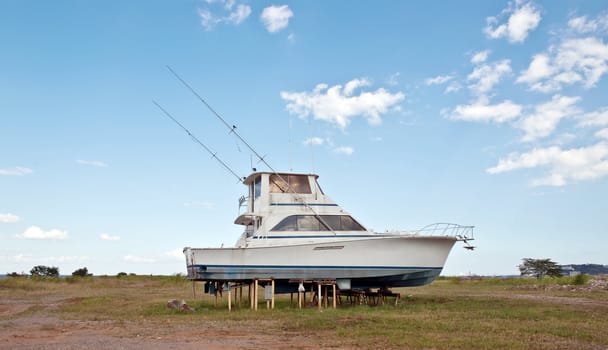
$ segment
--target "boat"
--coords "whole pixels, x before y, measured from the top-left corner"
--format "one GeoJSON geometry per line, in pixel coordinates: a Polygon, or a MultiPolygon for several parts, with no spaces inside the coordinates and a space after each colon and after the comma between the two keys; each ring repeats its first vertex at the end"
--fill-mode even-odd
{"type": "Polygon", "coordinates": [[[276,292],[296,292],[303,281],[333,281],[340,290],[420,286],[431,283],[441,272],[449,254],[456,242],[463,241],[466,248],[473,248],[469,243],[473,238],[473,227],[449,223],[436,223],[415,231],[395,231],[375,232],[367,228],[324,193],[318,183],[318,175],[304,173],[255,171],[241,181],[248,187],[248,194],[239,198],[239,214],[234,223],[245,228],[233,248],[184,248],[188,278],[195,281],[249,283],[255,280],[273,280],[276,284],[276,292]]]}
{"type": "Polygon", "coordinates": [[[171,68],[167,66],[172,75],[184,85],[241,143],[247,147],[259,162],[264,164],[270,171],[254,171],[243,179],[223,161],[207,146],[157,102],[153,101],[160,111],[184,131],[222,166],[248,188],[248,195],[239,197],[239,214],[234,223],[245,227],[234,248],[184,248],[188,279],[195,281],[205,281],[207,286],[229,288],[233,283],[255,285],[258,280],[271,281],[276,293],[301,291],[304,284],[332,284],[342,290],[419,286],[431,283],[441,272],[452,248],[457,241],[463,241],[466,249],[474,249],[469,243],[473,238],[473,227],[449,223],[435,223],[415,231],[395,231],[375,232],[365,227],[324,193],[317,181],[318,175],[312,174],[275,171],[265,159],[238,133],[236,125],[229,123],[189,84],[171,68]]]}

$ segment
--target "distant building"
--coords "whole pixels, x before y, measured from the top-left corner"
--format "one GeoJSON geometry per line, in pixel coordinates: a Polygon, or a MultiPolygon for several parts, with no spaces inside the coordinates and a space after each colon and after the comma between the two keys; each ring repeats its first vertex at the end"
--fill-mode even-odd
{"type": "Polygon", "coordinates": [[[562,265],[560,266],[562,270],[562,275],[567,276],[575,276],[579,274],[597,275],[601,275],[608,274],[608,265],[592,264],[571,264],[569,265],[562,265]]]}

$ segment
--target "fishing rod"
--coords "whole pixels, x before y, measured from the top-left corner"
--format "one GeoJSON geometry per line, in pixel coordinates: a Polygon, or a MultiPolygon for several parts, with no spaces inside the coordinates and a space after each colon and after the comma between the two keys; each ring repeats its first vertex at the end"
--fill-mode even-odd
{"type": "Polygon", "coordinates": [[[267,161],[248,143],[244,139],[236,130],[238,128],[234,125],[231,125],[216,111],[207,103],[208,102],[178,74],[168,65],[166,67],[179,81],[209,109],[229,130],[229,133],[233,133],[258,159],[259,162],[261,162],[269,168],[273,173],[277,173],[267,161]]]}
{"type": "Polygon", "coordinates": [[[271,165],[250,145],[243,138],[236,130],[237,127],[226,122],[226,120],[216,111],[211,106],[199,93],[178,74],[168,65],[165,67],[201,102],[229,129],[229,133],[233,133],[258,159],[258,162],[262,162],[274,174],[287,186],[288,191],[308,209],[313,213],[315,217],[332,232],[336,235],[336,232],[331,227],[306,201],[303,196],[297,193],[289,183],[271,165]]]}
{"type": "Polygon", "coordinates": [[[175,118],[158,103],[156,101],[152,101],[163,113],[175,123],[190,136],[192,140],[201,146],[227,170],[231,173],[237,178],[239,182],[242,182],[244,178],[235,173],[229,166],[218,157],[217,158],[217,154],[210,149],[175,118]]]}

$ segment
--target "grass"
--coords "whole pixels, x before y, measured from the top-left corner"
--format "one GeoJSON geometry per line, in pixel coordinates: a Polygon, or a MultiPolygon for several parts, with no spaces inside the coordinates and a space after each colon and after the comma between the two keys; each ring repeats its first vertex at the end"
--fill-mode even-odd
{"type": "Polygon", "coordinates": [[[192,284],[179,276],[121,276],[47,280],[43,279],[8,278],[0,280],[0,299],[33,304],[27,313],[48,311],[48,305],[52,305],[61,318],[75,320],[143,324],[149,334],[170,334],[179,329],[195,329],[198,333],[210,328],[229,337],[233,332],[275,334],[279,337],[305,337],[322,347],[439,349],[604,349],[608,347],[608,290],[592,291],[580,291],[573,288],[580,282],[570,278],[536,280],[515,278],[511,279],[488,278],[469,280],[442,277],[429,286],[401,289],[401,303],[396,306],[389,304],[375,307],[343,305],[336,310],[311,308],[295,309],[289,305],[289,295],[278,296],[275,310],[266,310],[264,303],[260,302],[258,312],[252,311],[245,306],[227,311],[226,295],[216,307],[212,296],[202,295],[201,284],[197,284],[197,296],[193,298],[192,284]],[[184,300],[197,311],[193,313],[180,312],[166,308],[167,300],[173,299],[184,300]],[[546,287],[572,284],[573,289],[555,290],[546,287]]]}

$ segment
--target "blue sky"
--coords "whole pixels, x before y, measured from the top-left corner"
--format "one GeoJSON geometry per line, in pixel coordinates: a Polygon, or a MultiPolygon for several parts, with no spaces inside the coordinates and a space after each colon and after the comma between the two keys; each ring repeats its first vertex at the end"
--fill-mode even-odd
{"type": "Polygon", "coordinates": [[[168,64],[181,75],[276,169],[318,173],[323,190],[368,227],[378,230],[418,228],[437,221],[476,225],[476,252],[454,247],[443,274],[515,274],[522,257],[551,258],[560,263],[607,263],[608,101],[608,5],[601,1],[464,1],[460,2],[244,1],[6,1],[0,4],[0,273],[28,271],[37,264],[58,266],[65,275],[85,265],[93,274],[169,274],[186,272],[181,248],[233,245],[242,229],[233,223],[244,187],[156,109],[153,99],[167,109],[242,177],[254,166],[261,169],[252,156],[165,68],[168,64]]]}

